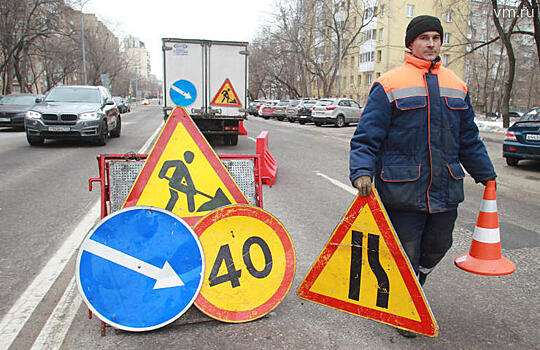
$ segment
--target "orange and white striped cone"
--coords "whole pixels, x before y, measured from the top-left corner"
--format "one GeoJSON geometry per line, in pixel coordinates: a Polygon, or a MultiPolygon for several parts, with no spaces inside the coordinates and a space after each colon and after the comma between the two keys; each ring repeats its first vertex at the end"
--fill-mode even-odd
{"type": "Polygon", "coordinates": [[[516,266],[510,261],[502,256],[501,251],[499,224],[496,200],[496,191],[495,180],[488,181],[484,192],[483,199],[473,237],[471,247],[469,253],[457,257],[454,262],[456,266],[466,271],[476,274],[494,276],[507,275],[512,273],[516,270],[516,266]]]}

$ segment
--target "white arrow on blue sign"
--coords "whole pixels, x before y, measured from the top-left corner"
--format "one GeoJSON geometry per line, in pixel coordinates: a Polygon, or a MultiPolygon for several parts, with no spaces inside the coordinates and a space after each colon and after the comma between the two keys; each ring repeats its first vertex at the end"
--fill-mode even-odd
{"type": "Polygon", "coordinates": [[[199,293],[204,275],[204,256],[200,241],[189,225],[176,215],[163,209],[144,206],[137,206],[123,209],[107,217],[92,229],[81,245],[77,259],[76,277],[79,290],[87,306],[103,321],[117,328],[129,331],[146,331],[159,328],[172,322],[182,315],[192,304],[199,293]]]}
{"type": "Polygon", "coordinates": [[[171,86],[169,93],[172,100],[177,106],[185,107],[189,106],[195,102],[197,95],[197,91],[194,85],[190,81],[186,80],[179,80],[174,83],[171,86]]]}

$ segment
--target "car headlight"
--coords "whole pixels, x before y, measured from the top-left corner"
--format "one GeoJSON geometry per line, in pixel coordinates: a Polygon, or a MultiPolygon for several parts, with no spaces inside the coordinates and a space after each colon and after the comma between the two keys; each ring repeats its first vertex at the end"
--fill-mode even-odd
{"type": "Polygon", "coordinates": [[[96,112],[89,112],[87,113],[83,113],[79,115],[79,119],[82,120],[95,120],[99,119],[99,114],[96,112]]]}
{"type": "Polygon", "coordinates": [[[41,113],[33,111],[27,111],[26,113],[26,117],[29,119],[40,119],[41,117],[41,113]]]}

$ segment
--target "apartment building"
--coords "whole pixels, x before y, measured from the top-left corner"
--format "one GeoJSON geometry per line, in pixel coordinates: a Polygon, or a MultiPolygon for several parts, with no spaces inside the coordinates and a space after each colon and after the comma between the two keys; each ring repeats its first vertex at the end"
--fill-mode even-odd
{"type": "Polygon", "coordinates": [[[128,65],[128,69],[136,74],[136,78],[147,80],[150,78],[150,70],[151,72],[150,60],[148,51],[145,47],[145,43],[139,40],[139,39],[132,36],[129,36],[124,39],[123,44],[126,55],[129,61],[128,65]]]}
{"type": "Polygon", "coordinates": [[[468,13],[468,1],[457,0],[462,3],[457,6],[456,1],[451,2],[447,0],[429,0],[425,1],[413,0],[381,0],[365,7],[362,14],[362,21],[357,22],[365,24],[357,39],[357,45],[347,53],[342,62],[341,77],[341,95],[355,99],[363,105],[365,104],[372,84],[380,75],[401,64],[406,50],[404,40],[407,25],[413,17],[424,14],[436,16],[441,19],[444,31],[443,42],[440,55],[443,65],[451,69],[461,78],[465,79],[465,60],[464,56],[466,48],[463,44],[467,35],[467,18],[462,16],[456,16],[456,11],[468,13]]]}

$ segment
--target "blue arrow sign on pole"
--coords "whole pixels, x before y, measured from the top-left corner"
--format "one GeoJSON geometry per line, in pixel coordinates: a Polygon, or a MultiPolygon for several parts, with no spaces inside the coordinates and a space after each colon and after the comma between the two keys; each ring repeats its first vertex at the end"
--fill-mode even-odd
{"type": "Polygon", "coordinates": [[[190,81],[184,80],[179,80],[174,83],[171,86],[169,93],[172,100],[177,106],[185,107],[189,106],[195,102],[197,95],[197,91],[194,85],[190,81]]]}
{"type": "Polygon", "coordinates": [[[86,304],[101,320],[118,328],[129,331],[146,331],[156,329],[172,322],[182,315],[192,304],[199,293],[204,275],[204,255],[198,237],[184,221],[174,214],[165,210],[151,207],[136,206],[123,209],[103,219],[88,235],[81,246],[77,259],[76,277],[79,290],[86,304]]]}

